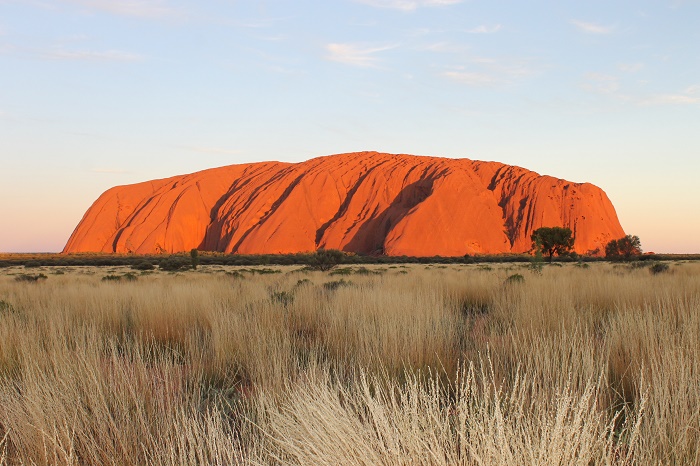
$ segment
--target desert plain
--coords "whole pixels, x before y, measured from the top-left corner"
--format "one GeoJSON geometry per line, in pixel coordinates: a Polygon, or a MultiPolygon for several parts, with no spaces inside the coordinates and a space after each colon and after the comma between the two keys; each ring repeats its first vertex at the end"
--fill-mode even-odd
{"type": "Polygon", "coordinates": [[[0,464],[75,465],[133,464],[300,465],[559,465],[700,464],[700,262],[675,261],[655,274],[646,262],[599,263],[556,263],[538,268],[526,263],[341,265],[324,272],[300,266],[207,266],[176,272],[134,270],[128,267],[8,267],[0,268],[0,464]]]}

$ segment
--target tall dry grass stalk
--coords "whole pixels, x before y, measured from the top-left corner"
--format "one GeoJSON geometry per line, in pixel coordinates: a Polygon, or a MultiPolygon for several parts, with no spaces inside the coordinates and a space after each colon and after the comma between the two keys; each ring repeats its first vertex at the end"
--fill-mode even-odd
{"type": "Polygon", "coordinates": [[[280,274],[259,274],[223,267],[202,267],[196,272],[143,274],[135,281],[101,281],[104,274],[124,274],[126,269],[73,268],[58,276],[43,268],[49,278],[37,284],[14,281],[21,268],[0,269],[0,464],[72,465],[123,464],[439,464],[489,465],[512,464],[700,464],[700,264],[674,264],[669,273],[653,275],[646,269],[600,263],[587,268],[546,266],[541,276],[519,265],[374,267],[345,275],[301,271],[298,267],[279,267],[280,274]],[[524,275],[524,281],[506,279],[513,274],[524,275]]]}

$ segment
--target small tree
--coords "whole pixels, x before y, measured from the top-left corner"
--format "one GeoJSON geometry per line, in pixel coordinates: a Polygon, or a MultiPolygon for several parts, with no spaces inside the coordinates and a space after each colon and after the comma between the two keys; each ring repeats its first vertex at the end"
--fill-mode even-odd
{"type": "Polygon", "coordinates": [[[625,235],[627,236],[608,242],[605,248],[605,253],[607,259],[614,260],[630,260],[633,256],[637,256],[642,254],[641,242],[638,236],[634,235],[625,235]]]}
{"type": "Polygon", "coordinates": [[[539,251],[549,256],[549,262],[551,262],[555,253],[559,256],[565,255],[570,253],[573,247],[574,243],[572,232],[569,228],[561,227],[541,227],[532,233],[531,238],[533,246],[532,247],[535,252],[539,251]]]}
{"type": "Polygon", "coordinates": [[[191,261],[192,269],[196,270],[198,265],[199,265],[199,260],[198,251],[196,248],[192,248],[190,252],[191,261]]]}
{"type": "Polygon", "coordinates": [[[325,271],[330,270],[337,265],[342,262],[344,255],[342,251],[331,249],[319,249],[313,255],[310,266],[318,270],[325,271]]]}
{"type": "Polygon", "coordinates": [[[544,263],[543,258],[541,245],[538,238],[533,246],[534,254],[530,262],[529,266],[530,270],[537,274],[542,274],[543,264],[544,263]]]}

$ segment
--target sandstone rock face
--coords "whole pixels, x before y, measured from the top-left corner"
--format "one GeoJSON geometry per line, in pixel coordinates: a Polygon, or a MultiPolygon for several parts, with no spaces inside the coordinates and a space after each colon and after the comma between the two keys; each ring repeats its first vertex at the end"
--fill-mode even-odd
{"type": "Polygon", "coordinates": [[[249,254],[306,252],[322,248],[369,254],[424,256],[460,256],[465,254],[523,252],[530,250],[532,232],[542,226],[562,226],[571,228],[575,236],[575,250],[582,254],[597,249],[602,250],[609,240],[625,236],[612,205],[602,189],[587,183],[574,183],[495,162],[362,152],[321,157],[300,163],[268,162],[228,166],[175,177],[113,188],[102,194],[86,213],[67,243],[64,253],[84,252],[151,253],[187,251],[193,249],[249,254]]]}

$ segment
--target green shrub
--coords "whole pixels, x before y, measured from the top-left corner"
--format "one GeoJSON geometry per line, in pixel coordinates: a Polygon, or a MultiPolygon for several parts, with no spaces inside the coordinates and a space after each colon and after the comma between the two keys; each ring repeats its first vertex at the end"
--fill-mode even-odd
{"type": "Polygon", "coordinates": [[[668,264],[662,263],[656,263],[652,265],[651,265],[649,269],[652,274],[657,275],[655,274],[665,273],[669,271],[669,267],[668,264]]]}
{"type": "Polygon", "coordinates": [[[193,248],[190,252],[191,264],[192,270],[196,270],[199,264],[199,254],[197,249],[193,248]]]}
{"type": "Polygon", "coordinates": [[[269,274],[277,274],[282,273],[281,270],[274,269],[268,268],[263,268],[259,269],[243,269],[242,272],[248,272],[252,274],[266,275],[269,274]]]}
{"type": "Polygon", "coordinates": [[[507,278],[504,283],[507,285],[515,284],[524,283],[525,279],[523,275],[519,274],[514,274],[507,277],[507,278]]]}
{"type": "Polygon", "coordinates": [[[330,270],[343,261],[345,255],[342,251],[331,249],[319,249],[312,255],[310,266],[317,270],[324,271],[330,270]]]}
{"type": "Polygon", "coordinates": [[[131,265],[131,268],[135,270],[143,271],[154,270],[156,266],[152,263],[148,261],[142,261],[135,264],[131,265]]]}
{"type": "Polygon", "coordinates": [[[490,304],[485,300],[480,298],[466,297],[461,300],[459,306],[462,313],[468,316],[474,316],[483,315],[487,314],[490,310],[490,304]]]}
{"type": "Polygon", "coordinates": [[[112,274],[102,277],[102,281],[121,281],[122,277],[118,275],[110,275],[112,274]]]}
{"type": "Polygon", "coordinates": [[[339,288],[343,287],[352,286],[352,282],[341,279],[342,280],[328,282],[323,284],[323,288],[326,290],[331,291],[337,290],[339,288]]]}
{"type": "Polygon", "coordinates": [[[293,302],[294,298],[293,294],[291,292],[283,291],[278,292],[272,292],[270,296],[272,301],[280,304],[285,307],[289,306],[293,302]]]}
{"type": "Polygon", "coordinates": [[[159,268],[164,271],[179,271],[185,269],[191,268],[191,261],[184,257],[180,256],[171,256],[160,261],[159,268]]]}
{"type": "Polygon", "coordinates": [[[0,315],[7,314],[11,314],[15,312],[15,311],[12,305],[5,301],[1,300],[0,301],[0,315]]]}
{"type": "Polygon", "coordinates": [[[23,282],[36,283],[40,281],[45,280],[48,278],[45,274],[41,273],[37,274],[21,274],[15,277],[15,280],[19,282],[23,282]]]}

